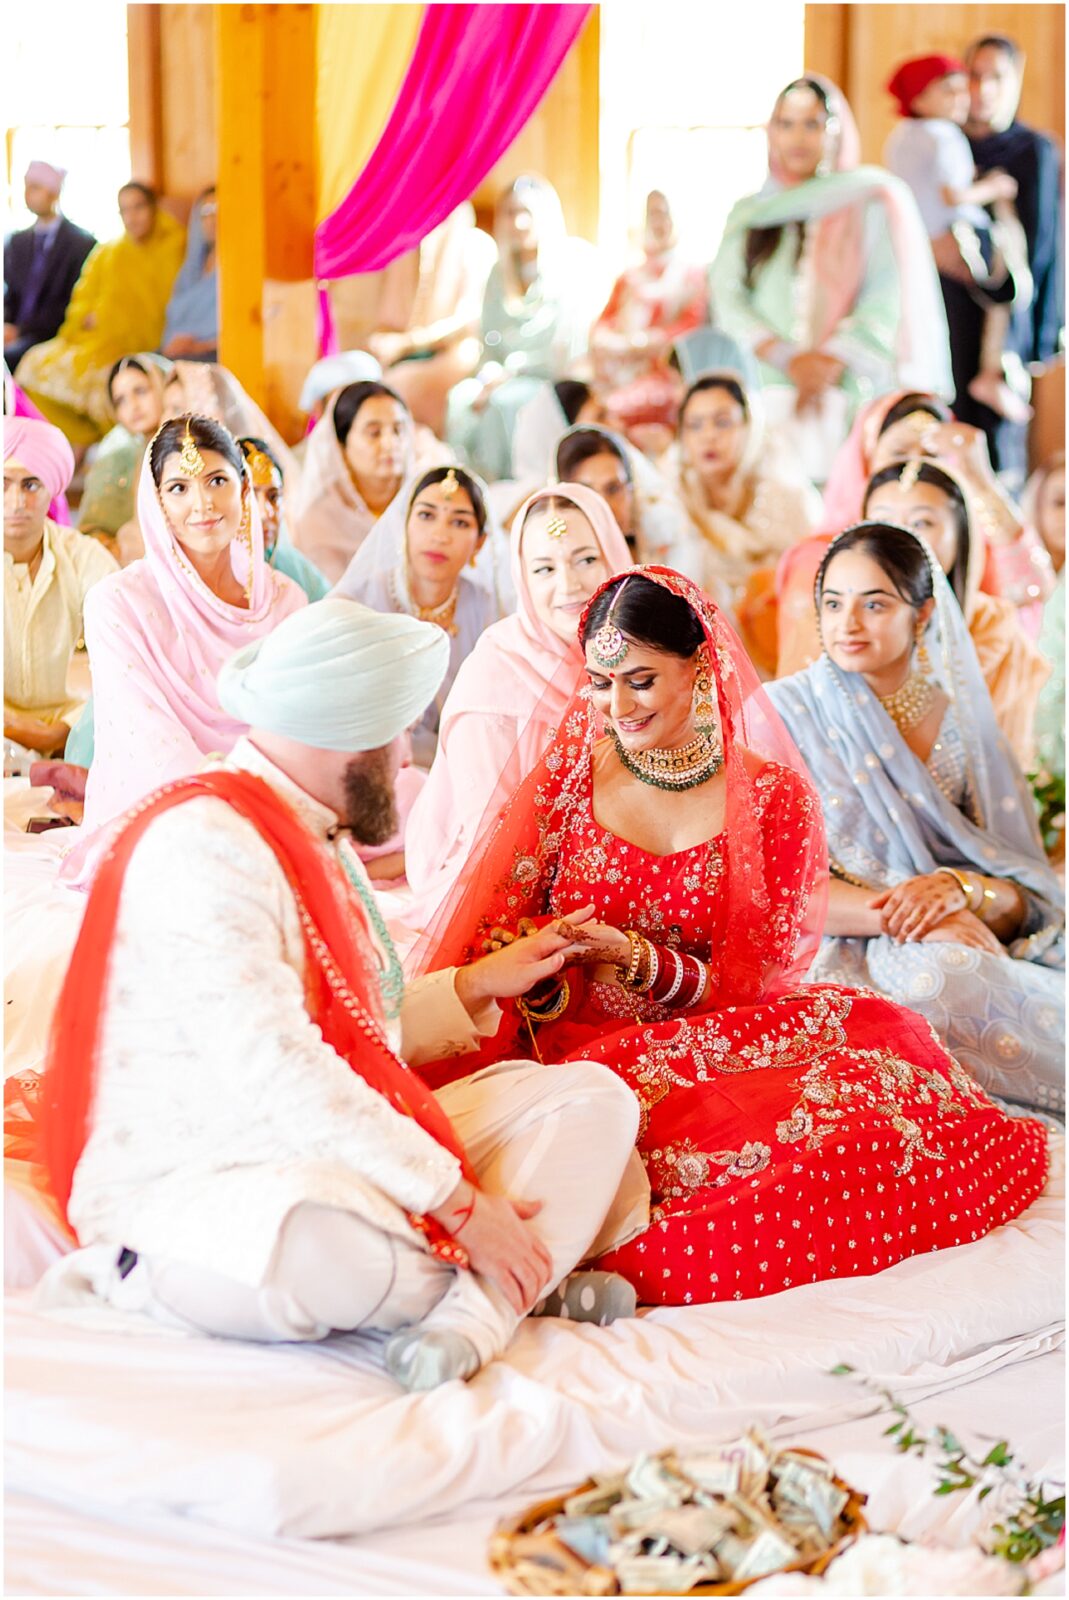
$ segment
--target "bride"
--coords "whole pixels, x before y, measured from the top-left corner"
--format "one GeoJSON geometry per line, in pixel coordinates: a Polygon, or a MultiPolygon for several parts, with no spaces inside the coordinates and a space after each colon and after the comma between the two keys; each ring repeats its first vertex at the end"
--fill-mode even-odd
{"type": "MultiPolygon", "coordinates": [[[[487,1063],[526,1051],[547,1062],[581,1058],[604,1061],[634,1089],[642,1108],[638,1145],[654,1192],[650,1229],[601,1261],[628,1277],[646,1303],[685,1303],[773,1294],[798,1283],[873,1273],[911,1255],[969,1242],[1021,1212],[1042,1189],[1047,1169],[1046,1134],[1039,1122],[1005,1116],[950,1057],[924,1019],[868,992],[799,982],[814,957],[825,917],[827,859],[820,805],[804,765],[732,630],[700,590],[673,571],[652,567],[609,579],[591,598],[579,626],[588,679],[533,771],[505,770],[499,790],[505,804],[415,953],[425,970],[462,961],[553,918],[581,920],[588,954],[508,1016],[482,1053],[487,1063]]],[[[435,1087],[460,1072],[453,1061],[424,1070],[435,1087]]]]}

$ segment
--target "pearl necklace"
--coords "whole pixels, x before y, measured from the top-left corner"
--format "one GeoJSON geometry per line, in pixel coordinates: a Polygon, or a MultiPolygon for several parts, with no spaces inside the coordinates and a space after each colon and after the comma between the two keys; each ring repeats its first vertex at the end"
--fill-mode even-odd
{"type": "Polygon", "coordinates": [[[623,747],[615,728],[609,728],[618,758],[627,771],[644,783],[665,790],[686,790],[704,783],[722,769],[724,758],[719,738],[703,733],[685,746],[672,749],[656,749],[631,753],[623,747]]]}
{"type": "Polygon", "coordinates": [[[890,695],[878,697],[881,705],[902,733],[908,732],[922,721],[932,707],[937,692],[932,680],[915,671],[910,673],[903,684],[890,695]]]}

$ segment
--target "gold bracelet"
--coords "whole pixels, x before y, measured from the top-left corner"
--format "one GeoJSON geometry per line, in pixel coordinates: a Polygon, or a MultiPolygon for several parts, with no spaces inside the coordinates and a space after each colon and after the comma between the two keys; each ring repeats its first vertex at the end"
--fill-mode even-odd
{"type": "Polygon", "coordinates": [[[629,964],[620,981],[626,987],[631,987],[637,976],[642,959],[644,942],[640,935],[631,930],[625,930],[625,935],[629,942],[631,954],[629,964]]]}
{"type": "Polygon", "coordinates": [[[957,869],[947,866],[939,866],[935,871],[950,875],[958,884],[965,896],[967,909],[975,911],[981,902],[974,897],[980,885],[970,883],[957,869]]]}
{"type": "Polygon", "coordinates": [[[643,993],[651,990],[656,980],[658,972],[658,965],[655,958],[654,948],[650,941],[642,937],[642,943],[644,951],[644,966],[634,981],[632,986],[635,992],[643,993]]]}
{"type": "Polygon", "coordinates": [[[981,884],[981,899],[976,910],[979,919],[986,925],[989,919],[989,913],[995,909],[995,904],[997,899],[996,892],[981,884]]]}

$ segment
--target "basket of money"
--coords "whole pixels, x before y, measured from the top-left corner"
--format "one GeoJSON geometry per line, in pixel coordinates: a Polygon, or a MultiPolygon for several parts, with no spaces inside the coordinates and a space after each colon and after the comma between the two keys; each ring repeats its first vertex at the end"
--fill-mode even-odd
{"type": "Polygon", "coordinates": [[[571,1493],[537,1505],[497,1528],[490,1546],[490,1565],[510,1593],[522,1595],[587,1596],[630,1595],[735,1595],[774,1571],[794,1571],[817,1575],[867,1526],[861,1511],[866,1498],[840,1479],[823,1456],[801,1449],[776,1449],[753,1429],[738,1444],[704,1450],[641,1456],[626,1473],[594,1478],[571,1493]]]}

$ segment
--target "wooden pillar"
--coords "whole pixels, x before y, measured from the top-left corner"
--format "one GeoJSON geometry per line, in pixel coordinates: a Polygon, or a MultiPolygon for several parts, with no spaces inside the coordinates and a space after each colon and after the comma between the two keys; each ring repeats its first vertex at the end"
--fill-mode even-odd
{"type": "Polygon", "coordinates": [[[806,71],[819,73],[829,78],[846,93],[848,89],[850,63],[849,56],[850,17],[853,7],[847,4],[816,4],[804,6],[804,65],[806,71]]]}
{"type": "Polygon", "coordinates": [[[163,186],[162,89],[160,34],[160,7],[152,4],[134,4],[127,7],[127,26],[131,176],[158,188],[163,186]]]}
{"type": "Polygon", "coordinates": [[[314,356],[314,297],[291,290],[312,280],[315,218],[315,7],[308,4],[219,4],[215,6],[219,302],[220,312],[220,359],[288,435],[292,430],[296,384],[314,356]]]}
{"type": "Polygon", "coordinates": [[[266,275],[267,230],[264,170],[265,59],[263,6],[247,4],[215,4],[218,165],[216,185],[219,220],[217,252],[219,282],[220,360],[255,398],[262,394],[264,383],[263,321],[263,286],[266,275]]]}

